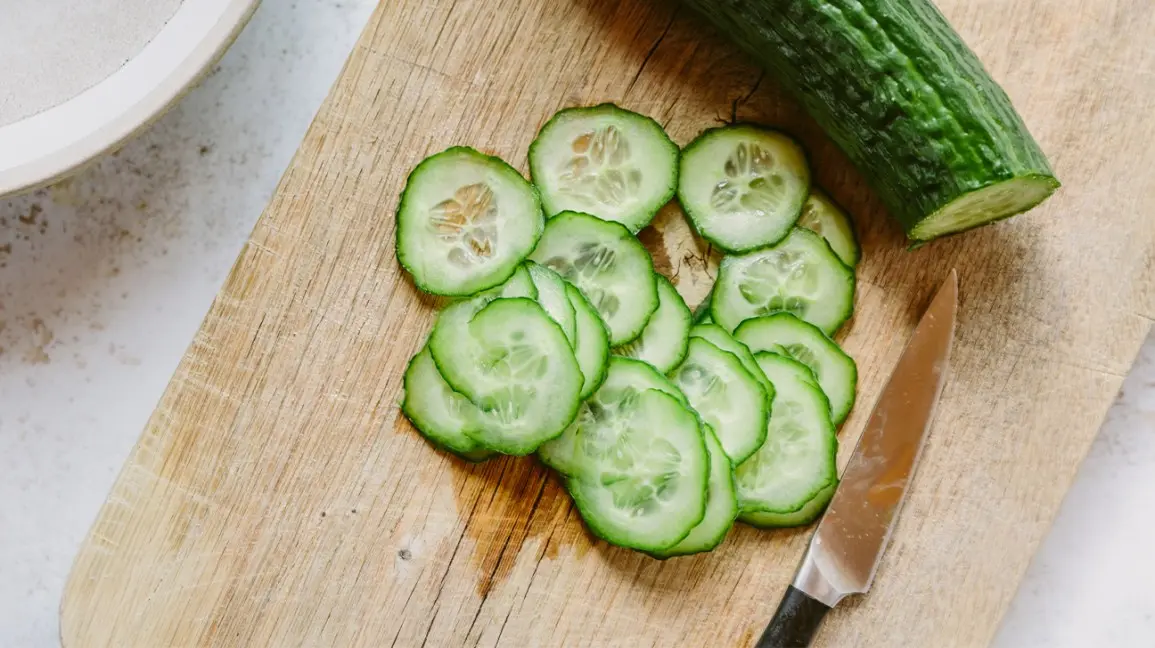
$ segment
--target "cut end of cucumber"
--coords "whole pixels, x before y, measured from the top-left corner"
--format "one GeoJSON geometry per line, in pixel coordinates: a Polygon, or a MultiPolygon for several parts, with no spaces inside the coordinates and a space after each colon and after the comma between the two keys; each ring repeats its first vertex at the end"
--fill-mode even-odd
{"type": "Polygon", "coordinates": [[[531,173],[535,183],[541,188],[547,213],[551,215],[568,210],[588,212],[605,219],[620,222],[634,232],[648,224],[660,207],[671,199],[676,185],[678,149],[655,120],[609,104],[562,110],[543,126],[529,153],[531,173]]]}
{"type": "Polygon", "coordinates": [[[909,239],[920,241],[927,241],[946,235],[961,232],[988,223],[1007,218],[1026,211],[1041,203],[1059,187],[1059,182],[1055,177],[1040,175],[1030,175],[999,182],[968,193],[949,203],[913,226],[908,232],[909,239]]]}

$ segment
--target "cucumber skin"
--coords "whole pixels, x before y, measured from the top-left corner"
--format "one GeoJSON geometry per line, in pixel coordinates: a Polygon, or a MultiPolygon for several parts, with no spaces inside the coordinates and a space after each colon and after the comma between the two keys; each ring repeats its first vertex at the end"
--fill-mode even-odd
{"type": "MultiPolygon", "coordinates": [[[[971,192],[1012,178],[1030,178],[1049,186],[1051,192],[1060,185],[1047,160],[1006,95],[930,0],[685,0],[777,77],[853,162],[912,240],[911,232],[917,224],[955,200],[971,192]]],[[[1012,213],[995,213],[975,227],[1029,210],[1033,204],[1012,213]]]]}
{"type": "MultiPolygon", "coordinates": [[[[522,265],[524,258],[510,268],[509,272],[502,275],[494,275],[497,279],[466,292],[460,292],[439,290],[422,281],[413,271],[413,267],[402,252],[401,238],[404,231],[399,221],[395,230],[394,248],[399,264],[404,268],[416,287],[429,294],[448,297],[467,297],[491,289],[508,281],[522,265]]],[[[439,157],[451,154],[466,153],[473,154],[502,167],[524,180],[524,176],[508,163],[499,157],[484,154],[471,147],[465,146],[452,146],[421,161],[412,169],[401,192],[395,215],[400,215],[405,205],[407,192],[411,183],[423,172],[426,165],[439,157]]],[[[526,257],[532,252],[544,231],[544,215],[540,193],[535,185],[526,181],[540,212],[543,214],[543,224],[534,240],[534,245],[529,247],[526,257]]]]}

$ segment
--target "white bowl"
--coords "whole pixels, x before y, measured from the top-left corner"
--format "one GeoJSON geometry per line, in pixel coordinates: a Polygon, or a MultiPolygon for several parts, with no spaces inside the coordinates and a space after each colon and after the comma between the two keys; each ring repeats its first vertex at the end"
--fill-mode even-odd
{"type": "Polygon", "coordinates": [[[185,0],[171,18],[141,51],[104,80],[60,104],[0,128],[0,196],[33,189],[63,177],[104,152],[116,147],[159,116],[188,90],[234,40],[253,13],[260,0],[185,0]]]}

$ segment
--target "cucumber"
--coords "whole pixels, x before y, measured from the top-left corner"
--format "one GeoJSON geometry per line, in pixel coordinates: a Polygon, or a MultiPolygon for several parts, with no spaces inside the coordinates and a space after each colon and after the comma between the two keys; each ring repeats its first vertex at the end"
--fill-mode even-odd
{"type": "Polygon", "coordinates": [[[766,439],[769,401],[765,391],[757,379],[746,370],[736,356],[721,350],[700,337],[690,339],[688,354],[685,361],[671,373],[671,380],[685,395],[691,406],[714,431],[727,455],[738,465],[757,450],[766,439]]]}
{"type": "Polygon", "coordinates": [[[598,455],[585,454],[580,476],[567,478],[566,485],[580,514],[595,535],[619,546],[650,552],[668,549],[682,540],[705,518],[710,462],[698,418],[673,396],[658,390],[647,390],[637,394],[627,415],[620,417],[612,433],[605,435],[598,455]]]}
{"type": "Polygon", "coordinates": [[[706,323],[711,323],[712,321],[710,310],[711,307],[710,302],[712,295],[712,288],[711,291],[706,297],[698,306],[693,313],[692,323],[696,325],[706,323]]]}
{"type": "Polygon", "coordinates": [[[569,284],[551,269],[532,262],[527,262],[526,266],[538,294],[536,300],[561,328],[570,342],[571,346],[575,346],[576,326],[576,318],[575,307],[568,298],[566,289],[569,284]]]}
{"type": "Polygon", "coordinates": [[[743,124],[707,129],[686,147],[681,156],[677,196],[682,207],[700,235],[721,249],[733,253],[742,253],[776,243],[788,234],[798,219],[810,188],[810,173],[806,157],[800,146],[789,136],[766,128],[743,124]]]}
{"type": "Polygon", "coordinates": [[[550,219],[531,259],[552,269],[583,292],[607,326],[611,346],[620,346],[638,337],[659,305],[659,301],[651,257],[638,240],[621,224],[602,220],[588,214],[573,212],[563,212],[550,219]]]}
{"type": "Polygon", "coordinates": [[[742,255],[724,257],[720,265],[711,308],[714,320],[725,329],[732,332],[743,320],[776,312],[789,312],[819,327],[825,334],[832,335],[852,314],[855,283],[853,270],[844,265],[820,236],[806,229],[796,228],[777,245],[742,255]]]}
{"type": "Polygon", "coordinates": [[[1007,97],[930,0],[830,0],[686,0],[769,71],[800,103],[850,158],[912,240],[923,241],[988,223],[1028,210],[1048,197],[1059,185],[1047,161],[1007,97]]]}
{"type": "Polygon", "coordinates": [[[843,422],[853,406],[855,400],[857,379],[857,367],[855,361],[834,342],[816,327],[787,312],[745,320],[736,330],[734,336],[754,353],[766,351],[792,358],[807,366],[813,373],[819,385],[829,400],[833,422],[837,425],[843,422]]]}
{"type": "Polygon", "coordinates": [[[766,441],[757,452],[735,469],[735,477],[740,512],[739,520],[753,524],[767,524],[767,514],[784,515],[782,524],[790,524],[788,514],[799,513],[824,490],[832,488],[837,482],[836,458],[837,444],[834,425],[830,418],[828,400],[814,381],[808,368],[794,360],[763,351],[755,356],[764,373],[775,386],[776,390],[766,441]]]}
{"type": "Polygon", "coordinates": [[[702,521],[697,524],[686,537],[672,547],[650,553],[653,557],[661,559],[710,551],[722,543],[736,518],[738,511],[732,464],[713,432],[706,426],[702,426],[710,463],[706,511],[702,521]]]}
{"type": "Polygon", "coordinates": [[[772,403],[774,392],[774,387],[762,372],[749,348],[737,340],[718,325],[707,322],[693,327],[690,332],[691,337],[700,337],[723,351],[733,354],[741,362],[743,366],[762,386],[767,396],[767,408],[772,403]]]}
{"type": "Polygon", "coordinates": [[[825,510],[834,495],[836,488],[836,484],[827,487],[819,492],[798,510],[784,513],[765,511],[741,513],[741,522],[759,528],[785,528],[803,526],[811,523],[818,519],[825,510]]]}
{"type": "Polygon", "coordinates": [[[408,271],[419,288],[433,294],[452,296],[470,295],[505,282],[534,248],[543,232],[544,220],[537,191],[514,169],[499,158],[484,155],[469,147],[453,147],[424,160],[410,173],[396,215],[396,254],[401,265],[408,271]]]}
{"type": "Polygon", "coordinates": [[[659,305],[639,337],[633,341],[613,349],[616,355],[642,360],[654,366],[659,372],[666,373],[681,363],[686,354],[688,342],[688,334],[691,324],[691,312],[680,295],[667,278],[659,274],[655,274],[659,299],[659,305]]]}
{"type": "Polygon", "coordinates": [[[822,236],[843,263],[852,268],[856,267],[861,257],[861,250],[851,221],[847,214],[828,196],[817,189],[812,187],[797,224],[822,236]]]}
{"type": "Polygon", "coordinates": [[[577,413],[584,378],[563,331],[536,302],[526,298],[500,298],[484,304],[482,300],[461,301],[450,305],[439,315],[428,344],[438,370],[451,388],[467,398],[494,422],[475,430],[466,429],[466,434],[486,448],[507,454],[524,455],[533,452],[541,443],[562,433],[577,413]]]}
{"type": "Polygon", "coordinates": [[[663,391],[688,408],[688,402],[683,394],[664,376],[647,363],[632,359],[610,356],[606,377],[596,392],[583,403],[575,419],[559,437],[542,444],[537,453],[543,463],[566,476],[577,476],[584,467],[594,463],[590,458],[603,455],[606,435],[616,439],[616,425],[634,411],[639,394],[651,390],[663,391]]]}
{"type": "Polygon", "coordinates": [[[501,285],[485,290],[465,299],[475,300],[479,305],[503,297],[523,297],[536,300],[538,296],[538,291],[527,268],[527,264],[523,263],[516,268],[512,276],[501,285]]]}
{"type": "Polygon", "coordinates": [[[482,461],[493,455],[492,451],[483,448],[467,434],[466,430],[474,431],[482,425],[479,410],[467,399],[453,391],[440,374],[427,347],[423,347],[421,351],[412,358],[404,375],[404,396],[401,407],[402,411],[418,431],[433,444],[470,461],[482,461]]]}
{"type": "Polygon", "coordinates": [[[623,224],[634,234],[651,222],[660,208],[673,197],[677,181],[679,149],[654,119],[608,104],[566,109],[554,115],[542,128],[529,150],[529,163],[532,180],[540,190],[547,215],[551,217],[564,211],[580,211],[623,224]]]}
{"type": "Polygon", "coordinates": [[[576,340],[574,346],[574,353],[584,379],[580,395],[582,399],[589,397],[604,381],[608,369],[609,353],[608,334],[602,321],[596,311],[581,292],[576,287],[566,282],[566,295],[575,311],[576,327],[576,340]]]}

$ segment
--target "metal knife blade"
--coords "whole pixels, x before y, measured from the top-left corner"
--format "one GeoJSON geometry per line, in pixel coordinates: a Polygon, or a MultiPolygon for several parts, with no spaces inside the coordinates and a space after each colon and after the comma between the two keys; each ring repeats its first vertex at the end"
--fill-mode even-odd
{"type": "Polygon", "coordinates": [[[793,582],[755,648],[788,648],[809,646],[826,612],[848,594],[868,592],[885,551],[919,459],[945,380],[955,329],[958,287],[957,275],[953,270],[918,323],[875,407],[853,453],[830,505],[815,532],[793,582]]]}
{"type": "Polygon", "coordinates": [[[830,607],[847,595],[868,592],[888,543],[921,453],[945,380],[954,333],[957,307],[957,274],[953,271],[939,290],[914,331],[876,405],[842,476],[840,484],[812,539],[794,586],[830,607]]]}

